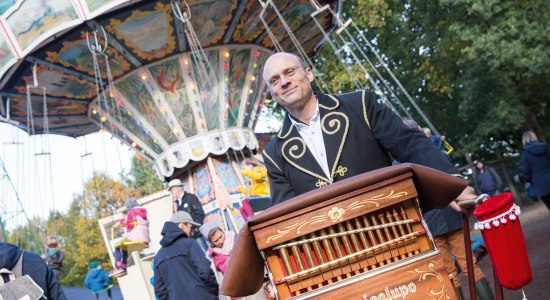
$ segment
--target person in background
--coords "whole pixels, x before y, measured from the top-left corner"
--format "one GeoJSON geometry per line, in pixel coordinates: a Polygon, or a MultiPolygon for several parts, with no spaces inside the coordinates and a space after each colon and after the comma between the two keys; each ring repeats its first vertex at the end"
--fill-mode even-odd
{"type": "MultiPolygon", "coordinates": [[[[0,269],[4,269],[11,270],[15,276],[15,280],[22,276],[27,275],[43,290],[45,299],[60,300],[65,300],[67,299],[54,273],[40,256],[34,253],[21,250],[16,245],[0,242],[0,269]],[[21,274],[16,274],[20,271],[21,274]],[[19,271],[15,270],[19,268],[19,271]]],[[[4,274],[1,276],[4,283],[10,282],[10,278],[4,274]]]]}
{"type": "MultiPolygon", "coordinates": [[[[440,251],[446,271],[453,279],[454,288],[461,299],[465,299],[458,276],[458,271],[452,257],[454,256],[457,264],[461,270],[467,270],[466,252],[463,233],[462,219],[460,214],[450,207],[446,207],[441,209],[434,209],[429,211],[423,215],[427,225],[433,237],[434,242],[440,251]]],[[[475,283],[476,289],[480,300],[490,300],[494,299],[489,285],[484,274],[477,264],[476,257],[473,255],[473,260],[475,283]]],[[[409,128],[421,130],[416,121],[407,118],[402,121],[409,128]]],[[[471,251],[470,247],[467,251],[471,251]]]]}
{"type": "Polygon", "coordinates": [[[99,300],[99,293],[105,291],[107,292],[108,298],[110,300],[112,299],[111,288],[110,281],[111,283],[111,278],[107,272],[103,269],[101,264],[97,261],[94,261],[89,264],[90,269],[88,272],[84,282],[85,286],[92,291],[95,296],[96,300],[99,300]]]}
{"type": "Polygon", "coordinates": [[[207,252],[207,256],[211,258],[217,270],[223,274],[225,273],[236,235],[233,231],[228,231],[224,232],[220,227],[213,223],[204,223],[200,228],[202,235],[208,238],[210,246],[207,252]]]}
{"type": "Polygon", "coordinates": [[[502,181],[497,173],[494,168],[490,167],[486,167],[483,161],[480,160],[476,162],[476,185],[481,194],[487,194],[492,197],[500,194],[502,187],[502,181]]]}
{"type": "Polygon", "coordinates": [[[113,271],[112,276],[121,276],[126,274],[128,252],[124,248],[124,244],[128,242],[139,242],[148,243],[150,242],[149,231],[149,222],[147,219],[147,212],[145,208],[140,207],[136,199],[134,198],[128,198],[125,203],[125,206],[127,211],[126,218],[122,219],[117,226],[121,226],[127,229],[125,238],[115,245],[115,268],[113,271]]]}
{"type": "Polygon", "coordinates": [[[530,183],[533,185],[537,195],[545,204],[550,211],[550,145],[540,142],[532,131],[525,131],[522,136],[522,142],[524,149],[521,154],[521,162],[520,173],[525,181],[530,183]]]}
{"type": "Polygon", "coordinates": [[[48,236],[46,240],[46,260],[47,264],[57,277],[59,278],[61,274],[63,265],[64,257],[64,252],[58,248],[58,243],[57,238],[52,236],[48,236]]]}
{"type": "Polygon", "coordinates": [[[443,144],[443,141],[444,143],[446,137],[444,135],[440,135],[442,136],[432,134],[431,129],[426,127],[422,129],[424,133],[428,138],[433,145],[438,149],[443,152],[447,151],[443,144]]]}
{"type": "Polygon", "coordinates": [[[204,300],[213,299],[218,299],[218,292],[219,288],[214,273],[210,267],[210,263],[197,243],[190,237],[193,226],[198,226],[201,224],[194,222],[190,214],[183,211],[178,211],[173,215],[169,221],[165,223],[161,232],[162,236],[160,243],[162,247],[157,253],[154,258],[154,288],[155,294],[160,300],[171,299],[199,299],[204,300]]]}
{"type": "Polygon", "coordinates": [[[203,251],[207,251],[208,247],[206,243],[205,237],[203,237],[198,228],[204,223],[205,214],[202,205],[196,195],[185,191],[182,183],[180,179],[174,179],[169,182],[168,186],[168,190],[171,194],[174,202],[174,212],[181,211],[186,212],[190,214],[194,222],[200,225],[193,226],[191,233],[189,236],[190,237],[197,241],[197,242],[203,251]]]}

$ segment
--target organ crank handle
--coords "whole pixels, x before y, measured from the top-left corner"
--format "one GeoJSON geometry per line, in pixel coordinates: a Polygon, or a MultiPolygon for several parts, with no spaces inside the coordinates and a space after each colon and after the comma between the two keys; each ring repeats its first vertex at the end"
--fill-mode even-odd
{"type": "Polygon", "coordinates": [[[457,203],[460,207],[467,208],[473,207],[479,205],[485,201],[487,199],[491,197],[487,194],[480,194],[476,199],[463,201],[457,203]]]}

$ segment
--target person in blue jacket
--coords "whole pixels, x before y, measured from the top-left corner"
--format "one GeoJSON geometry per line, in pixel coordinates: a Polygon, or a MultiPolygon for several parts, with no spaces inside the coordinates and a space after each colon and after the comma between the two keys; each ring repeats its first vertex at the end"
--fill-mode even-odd
{"type": "Polygon", "coordinates": [[[111,278],[107,272],[102,268],[101,264],[97,261],[90,262],[90,269],[88,272],[84,282],[85,286],[92,291],[92,293],[96,295],[96,299],[99,299],[99,293],[105,291],[106,291],[108,295],[108,299],[111,300],[112,298],[110,281],[111,283],[111,278]]]}
{"type": "Polygon", "coordinates": [[[540,142],[532,131],[527,131],[523,133],[522,140],[524,147],[524,149],[521,154],[521,167],[520,172],[526,182],[530,182],[534,187],[537,194],[544,202],[548,209],[550,209],[550,145],[540,142]]]}
{"type": "Polygon", "coordinates": [[[177,211],[169,221],[165,223],[161,232],[163,237],[160,242],[162,247],[155,256],[154,261],[154,286],[155,294],[160,300],[171,299],[218,299],[218,294],[219,288],[215,276],[205,255],[197,242],[190,237],[193,226],[200,226],[200,224],[194,222],[190,214],[183,211],[177,211]]]}

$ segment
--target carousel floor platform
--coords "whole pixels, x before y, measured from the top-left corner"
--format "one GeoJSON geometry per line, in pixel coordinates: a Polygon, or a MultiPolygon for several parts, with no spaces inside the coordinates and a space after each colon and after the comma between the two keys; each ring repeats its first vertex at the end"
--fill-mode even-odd
{"type": "MultiPolygon", "coordinates": [[[[542,201],[533,202],[528,205],[521,205],[522,214],[520,218],[527,246],[529,258],[533,274],[533,280],[524,289],[527,299],[532,300],[536,300],[549,299],[550,291],[550,212],[546,207],[542,201]]],[[[479,265],[488,279],[493,289],[493,272],[491,263],[488,254],[479,261],[479,265]]],[[[523,298],[521,290],[508,290],[504,289],[504,300],[514,300],[523,298]]],[[[461,274],[460,277],[462,288],[466,299],[469,299],[469,293],[467,277],[461,274]]],[[[479,231],[472,231],[472,235],[480,235],[479,231]]],[[[472,222],[470,228],[474,228],[472,222]]]]}

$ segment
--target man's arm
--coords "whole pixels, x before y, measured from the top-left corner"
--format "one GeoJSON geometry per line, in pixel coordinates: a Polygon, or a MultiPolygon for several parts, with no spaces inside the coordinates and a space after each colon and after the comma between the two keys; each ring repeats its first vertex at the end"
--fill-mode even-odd
{"type": "Polygon", "coordinates": [[[205,218],[205,214],[202,205],[198,199],[196,195],[190,193],[186,193],[187,195],[188,202],[191,208],[190,210],[193,221],[197,222],[198,223],[203,224],[204,218],[205,218]]]}
{"type": "Polygon", "coordinates": [[[213,272],[210,266],[210,261],[205,257],[204,253],[200,247],[196,242],[192,242],[189,251],[189,257],[193,266],[194,266],[197,271],[197,274],[201,280],[207,286],[208,286],[213,293],[218,294],[219,287],[217,281],[213,272]]]}
{"type": "Polygon", "coordinates": [[[364,102],[366,112],[371,131],[379,144],[395,158],[398,162],[409,162],[429,167],[451,174],[457,174],[457,171],[444,154],[429,141],[423,133],[418,130],[406,127],[399,116],[386,106],[377,102],[374,94],[370,92],[366,92],[364,102]]]}
{"type": "Polygon", "coordinates": [[[270,185],[271,206],[273,206],[296,196],[296,194],[293,188],[287,178],[278,165],[274,162],[269,154],[265,151],[263,151],[262,154],[267,171],[268,176],[270,185]]]}
{"type": "Polygon", "coordinates": [[[156,297],[161,300],[169,299],[168,293],[167,293],[165,284],[162,276],[158,270],[158,266],[157,265],[154,269],[154,292],[156,297]]]}

